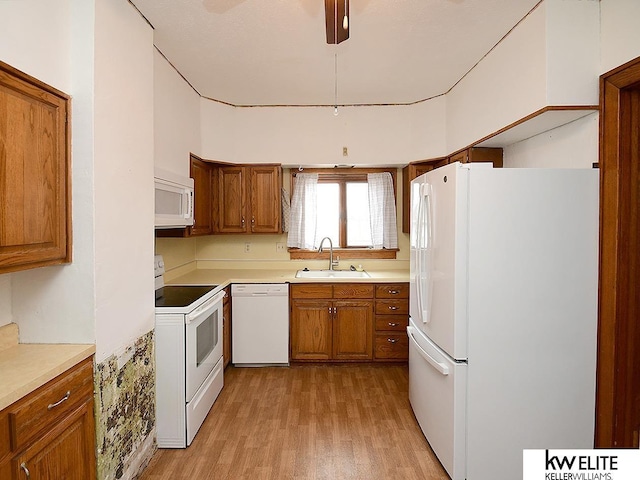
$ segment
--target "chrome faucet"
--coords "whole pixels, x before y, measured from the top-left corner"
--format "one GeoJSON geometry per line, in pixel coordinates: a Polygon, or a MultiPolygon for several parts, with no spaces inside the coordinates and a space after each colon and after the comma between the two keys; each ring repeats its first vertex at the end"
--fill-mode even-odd
{"type": "Polygon", "coordinates": [[[321,241],[319,246],[318,253],[322,253],[323,251],[323,244],[325,240],[329,241],[330,248],[329,269],[331,271],[336,267],[338,266],[338,261],[334,262],[333,257],[333,248],[332,241],[330,237],[324,237],[321,241]]]}

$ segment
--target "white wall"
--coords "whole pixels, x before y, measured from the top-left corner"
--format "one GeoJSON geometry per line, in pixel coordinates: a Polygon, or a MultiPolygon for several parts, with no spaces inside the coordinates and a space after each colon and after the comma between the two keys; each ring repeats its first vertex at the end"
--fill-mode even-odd
{"type": "MultiPolygon", "coordinates": [[[[44,0],[26,2],[10,1],[0,2],[0,17],[4,20],[0,35],[0,59],[65,92],[72,96],[72,179],[73,264],[48,267],[11,274],[12,320],[19,324],[21,342],[94,343],[93,210],[93,158],[92,154],[93,94],[93,3],[85,0],[59,0],[55,2],[44,0]]],[[[0,287],[0,297],[7,297],[7,280],[0,287]]]]}
{"type": "Polygon", "coordinates": [[[447,145],[449,152],[462,148],[537,110],[546,103],[546,16],[545,1],[515,29],[457,85],[447,95],[447,145]]]}
{"type": "Polygon", "coordinates": [[[540,167],[557,168],[591,168],[593,163],[598,162],[598,153],[599,117],[598,113],[593,113],[563,126],[511,145],[504,148],[503,154],[505,167],[536,168],[540,167]]]}
{"type": "Polygon", "coordinates": [[[96,0],[95,68],[95,227],[96,317],[96,361],[100,362],[111,354],[119,352],[154,327],[153,232],[153,170],[154,128],[153,106],[154,53],[151,28],[127,1],[96,0]]]}
{"type": "Polygon", "coordinates": [[[154,145],[154,161],[156,166],[183,176],[189,177],[189,153],[197,153],[201,150],[200,131],[200,106],[201,98],[184,80],[159,52],[154,49],[154,145]]]}
{"type": "Polygon", "coordinates": [[[546,74],[547,103],[551,105],[575,105],[588,104],[597,105],[599,100],[599,81],[598,83],[600,54],[599,44],[600,40],[599,30],[600,26],[600,0],[545,0],[546,16],[546,55],[547,59],[546,74]]]}
{"type": "Polygon", "coordinates": [[[340,107],[338,116],[333,116],[333,109],[328,107],[256,107],[252,108],[232,107],[208,100],[202,100],[202,157],[209,159],[247,163],[281,163],[287,165],[324,165],[345,164],[368,165],[400,165],[419,159],[443,155],[445,151],[444,125],[442,119],[445,113],[445,97],[439,97],[427,102],[406,106],[358,107],[340,107]],[[343,146],[348,148],[348,157],[343,156],[343,146]]]}
{"type": "Polygon", "coordinates": [[[640,19],[640,0],[600,0],[601,16],[601,58],[600,73],[604,73],[640,56],[640,28],[638,28],[638,19],[640,19]]]}
{"type": "Polygon", "coordinates": [[[70,54],[72,29],[70,23],[72,8],[76,8],[73,0],[59,0],[55,1],[37,0],[28,1],[12,0],[0,1],[0,17],[2,24],[0,31],[0,60],[51,85],[67,93],[71,92],[71,58],[70,54]]]}
{"type": "Polygon", "coordinates": [[[595,0],[545,0],[527,17],[458,84],[447,95],[447,145],[450,152],[463,148],[499,130],[548,105],[593,105],[598,103],[599,23],[599,2],[595,0]]]}
{"type": "MultiPolygon", "coordinates": [[[[207,159],[239,163],[245,161],[238,159],[235,149],[236,135],[236,114],[237,108],[225,104],[202,98],[200,105],[200,113],[201,143],[200,152],[202,157],[207,159]]],[[[251,139],[245,139],[245,141],[254,141],[251,139]]]]}
{"type": "Polygon", "coordinates": [[[2,326],[10,323],[13,321],[12,312],[11,289],[11,275],[0,275],[0,326],[2,326]]]}

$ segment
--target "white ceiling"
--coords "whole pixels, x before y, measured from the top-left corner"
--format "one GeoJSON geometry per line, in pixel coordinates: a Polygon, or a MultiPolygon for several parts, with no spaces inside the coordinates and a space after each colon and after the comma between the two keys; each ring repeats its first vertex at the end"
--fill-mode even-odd
{"type": "Polygon", "coordinates": [[[335,100],[335,56],[337,52],[337,103],[341,105],[364,104],[403,104],[416,102],[446,93],[523,18],[538,4],[540,0],[350,0],[350,38],[337,46],[325,43],[324,0],[130,0],[154,27],[154,43],[159,50],[202,96],[236,105],[333,105],[335,100]]]}

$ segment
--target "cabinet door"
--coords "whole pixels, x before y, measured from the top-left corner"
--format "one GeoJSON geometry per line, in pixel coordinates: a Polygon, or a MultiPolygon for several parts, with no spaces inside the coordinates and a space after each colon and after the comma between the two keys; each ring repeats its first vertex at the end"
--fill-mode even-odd
{"type": "Polygon", "coordinates": [[[190,229],[190,235],[208,235],[212,233],[212,192],[211,188],[212,176],[212,169],[211,164],[191,156],[190,175],[194,180],[194,224],[190,229]]]}
{"type": "Polygon", "coordinates": [[[292,300],[290,324],[291,360],[330,360],[332,351],[332,302],[325,300],[292,300]]]}
{"type": "Polygon", "coordinates": [[[503,168],[503,148],[474,147],[470,149],[469,156],[469,162],[491,162],[495,168],[503,168]]]}
{"type": "Polygon", "coordinates": [[[68,96],[39,81],[0,62],[0,273],[71,262],[71,211],[70,164],[70,123],[68,119],[68,96]]]}
{"type": "Polygon", "coordinates": [[[463,151],[456,153],[458,154],[452,155],[449,159],[449,163],[459,162],[464,163],[468,163],[469,161],[469,153],[468,149],[463,151]]]}
{"type": "Polygon", "coordinates": [[[250,168],[251,215],[251,225],[250,229],[251,233],[281,233],[281,166],[256,166],[250,168]]]}
{"type": "Polygon", "coordinates": [[[334,301],[333,338],[333,358],[336,360],[372,360],[372,328],[373,310],[371,301],[346,301],[334,301]]]}
{"type": "Polygon", "coordinates": [[[17,480],[29,479],[38,480],[64,479],[69,480],[95,480],[95,467],[93,412],[91,398],[70,414],[53,429],[44,435],[19,455],[15,457],[12,462],[13,478],[17,480]]]}
{"type": "Polygon", "coordinates": [[[218,175],[218,213],[217,232],[222,233],[247,233],[247,219],[246,217],[247,205],[245,174],[245,168],[237,166],[225,166],[219,168],[218,175]]]}

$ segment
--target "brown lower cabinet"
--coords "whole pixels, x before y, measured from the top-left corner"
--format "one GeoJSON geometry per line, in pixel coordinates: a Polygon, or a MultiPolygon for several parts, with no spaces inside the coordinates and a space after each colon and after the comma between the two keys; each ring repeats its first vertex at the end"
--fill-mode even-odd
{"type": "Polygon", "coordinates": [[[290,332],[291,339],[290,356],[292,361],[370,361],[373,357],[373,342],[371,334],[373,323],[373,285],[369,284],[293,284],[290,289],[291,301],[290,332]]]}
{"type": "Polygon", "coordinates": [[[368,284],[326,283],[306,284],[292,284],[290,290],[291,301],[290,308],[290,358],[292,362],[317,361],[406,361],[408,357],[408,344],[406,336],[406,328],[408,320],[408,284],[368,284]]]}
{"type": "Polygon", "coordinates": [[[90,357],[57,377],[35,391],[6,408],[0,412],[0,478],[9,480],[82,479],[94,480],[96,476],[95,449],[95,433],[93,407],[93,359],[90,357]]]}
{"type": "Polygon", "coordinates": [[[229,286],[225,288],[225,296],[223,302],[223,368],[226,368],[231,359],[231,287],[229,286]]]}
{"type": "Polygon", "coordinates": [[[409,285],[405,283],[396,283],[394,284],[382,284],[376,285],[375,299],[375,333],[374,356],[376,360],[385,361],[408,361],[408,339],[406,329],[408,325],[409,307],[409,285]]]}

